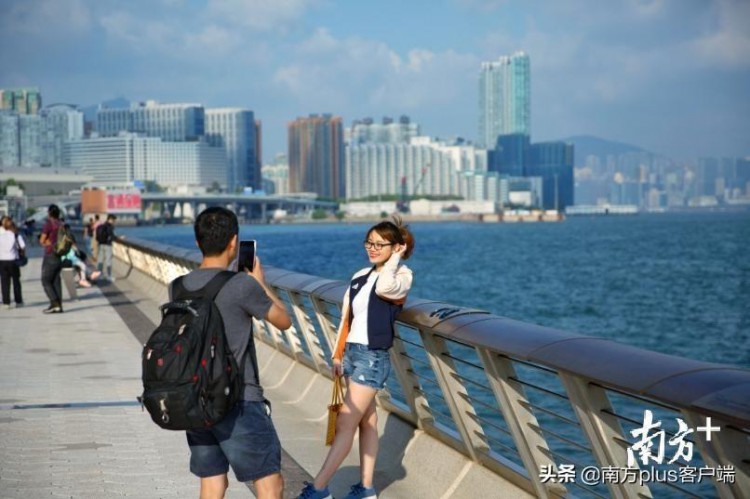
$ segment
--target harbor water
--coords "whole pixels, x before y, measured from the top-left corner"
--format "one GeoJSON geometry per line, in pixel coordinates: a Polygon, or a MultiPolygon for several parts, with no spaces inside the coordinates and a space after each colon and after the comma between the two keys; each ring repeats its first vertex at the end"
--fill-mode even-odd
{"type": "MultiPolygon", "coordinates": [[[[498,315],[573,332],[614,339],[623,343],[694,359],[750,367],[750,213],[726,214],[707,213],[573,218],[554,224],[413,223],[412,227],[417,243],[414,255],[407,263],[415,272],[412,295],[485,310],[498,315]]],[[[258,240],[258,254],[265,264],[334,279],[347,280],[354,272],[368,264],[362,244],[368,224],[342,223],[326,224],[272,225],[242,225],[241,238],[258,240]]],[[[192,226],[120,228],[119,233],[188,248],[195,248],[192,226]]]]}

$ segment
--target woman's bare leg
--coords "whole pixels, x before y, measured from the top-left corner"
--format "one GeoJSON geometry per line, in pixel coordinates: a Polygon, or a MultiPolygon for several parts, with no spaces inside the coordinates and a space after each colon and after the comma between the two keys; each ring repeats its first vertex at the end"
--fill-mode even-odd
{"type": "Polygon", "coordinates": [[[373,486],[373,481],[374,471],[379,445],[379,441],[377,423],[378,419],[374,397],[364,414],[359,424],[359,448],[360,458],[361,480],[364,487],[369,488],[373,486]]]}
{"type": "Polygon", "coordinates": [[[377,390],[354,382],[348,382],[347,393],[342,408],[337,417],[336,436],[322,467],[314,481],[314,487],[319,490],[325,487],[351,450],[355,433],[364,415],[374,400],[377,390]]]}

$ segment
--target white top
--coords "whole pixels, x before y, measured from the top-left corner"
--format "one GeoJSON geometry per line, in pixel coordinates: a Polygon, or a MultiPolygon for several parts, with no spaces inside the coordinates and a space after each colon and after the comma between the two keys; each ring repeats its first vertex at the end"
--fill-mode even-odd
{"type": "Polygon", "coordinates": [[[0,260],[5,261],[11,261],[18,258],[18,248],[25,249],[26,246],[22,236],[18,235],[18,240],[16,243],[16,236],[12,231],[4,230],[0,233],[0,260]]]}
{"type": "MultiPolygon", "coordinates": [[[[385,263],[379,272],[372,272],[363,288],[358,292],[352,303],[354,316],[347,338],[347,343],[368,344],[367,325],[368,306],[373,284],[375,282],[375,292],[379,297],[393,301],[402,300],[406,298],[413,282],[413,273],[406,265],[400,264],[400,256],[394,252],[391,257],[385,263]]],[[[347,288],[343,303],[343,313],[348,313],[349,289],[347,288]]],[[[352,280],[368,273],[372,267],[366,267],[355,274],[352,280]]]]}
{"type": "Polygon", "coordinates": [[[352,301],[353,317],[347,342],[368,345],[368,334],[367,330],[368,308],[369,300],[373,286],[378,278],[379,273],[372,272],[366,282],[358,292],[352,301]]]}

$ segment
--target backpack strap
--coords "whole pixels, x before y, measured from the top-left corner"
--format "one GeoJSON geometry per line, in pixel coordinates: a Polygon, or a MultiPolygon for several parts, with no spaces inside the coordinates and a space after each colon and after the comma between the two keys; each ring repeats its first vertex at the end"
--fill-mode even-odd
{"type": "Polygon", "coordinates": [[[193,298],[204,298],[214,302],[216,297],[223,287],[230,279],[236,275],[236,272],[230,271],[221,271],[216,275],[203,287],[196,290],[187,290],[183,283],[184,276],[179,277],[173,281],[173,300],[179,300],[193,298]]]}

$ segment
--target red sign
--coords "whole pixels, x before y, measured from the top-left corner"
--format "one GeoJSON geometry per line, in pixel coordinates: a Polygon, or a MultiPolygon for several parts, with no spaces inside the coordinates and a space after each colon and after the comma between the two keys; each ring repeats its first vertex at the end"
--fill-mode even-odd
{"type": "Polygon", "coordinates": [[[141,195],[139,191],[107,191],[107,213],[135,213],[141,211],[141,195]]]}

